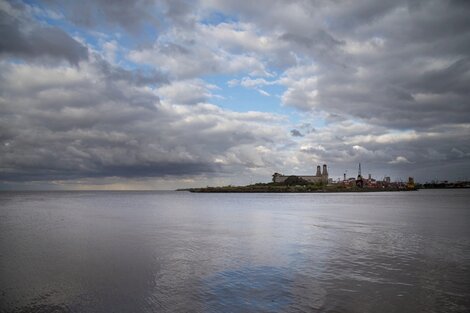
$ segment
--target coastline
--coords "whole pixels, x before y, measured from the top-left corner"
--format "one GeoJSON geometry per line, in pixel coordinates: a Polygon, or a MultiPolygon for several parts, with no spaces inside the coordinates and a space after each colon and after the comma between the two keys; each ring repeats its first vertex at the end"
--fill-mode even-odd
{"type": "Polygon", "coordinates": [[[279,186],[274,185],[251,185],[247,186],[231,186],[215,187],[193,188],[177,189],[177,191],[187,191],[195,193],[339,193],[362,192],[392,192],[415,191],[419,188],[360,188],[356,187],[352,188],[344,188],[336,186],[323,186],[319,187],[315,186],[287,186],[283,185],[279,186]]]}

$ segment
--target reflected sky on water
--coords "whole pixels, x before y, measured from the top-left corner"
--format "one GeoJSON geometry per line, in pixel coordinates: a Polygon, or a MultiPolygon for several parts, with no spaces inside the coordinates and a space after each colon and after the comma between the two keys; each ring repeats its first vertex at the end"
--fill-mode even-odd
{"type": "Polygon", "coordinates": [[[0,242],[1,312],[307,312],[467,312],[470,308],[470,206],[470,190],[424,190],[419,192],[339,194],[194,194],[183,192],[0,192],[0,242]]]}

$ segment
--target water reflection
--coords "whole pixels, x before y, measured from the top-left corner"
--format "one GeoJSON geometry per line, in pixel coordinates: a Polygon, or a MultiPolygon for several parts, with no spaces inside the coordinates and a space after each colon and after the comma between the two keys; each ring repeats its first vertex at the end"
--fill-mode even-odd
{"type": "Polygon", "coordinates": [[[289,269],[264,266],[259,267],[252,267],[242,268],[235,270],[229,270],[217,273],[204,281],[203,293],[204,301],[207,311],[214,312],[284,312],[288,306],[292,304],[292,277],[292,273],[289,269]]]}
{"type": "Polygon", "coordinates": [[[74,193],[0,193],[0,296],[1,312],[248,312],[411,312],[424,311],[466,312],[470,306],[470,283],[467,278],[470,255],[470,212],[467,206],[470,194],[466,190],[459,193],[411,193],[312,195],[268,195],[264,194],[206,195],[175,193],[78,192],[74,193]]]}

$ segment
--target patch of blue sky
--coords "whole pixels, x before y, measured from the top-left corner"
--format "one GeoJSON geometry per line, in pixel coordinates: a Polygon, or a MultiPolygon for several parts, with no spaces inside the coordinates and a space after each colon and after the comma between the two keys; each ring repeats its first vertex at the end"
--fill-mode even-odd
{"type": "MultiPolygon", "coordinates": [[[[36,20],[46,26],[51,27],[56,27],[71,35],[79,38],[95,49],[99,51],[99,46],[100,40],[104,36],[109,37],[109,34],[102,33],[102,36],[97,36],[98,32],[90,32],[77,26],[66,19],[62,18],[53,18],[46,14],[38,13],[42,10],[46,10],[48,9],[33,2],[30,1],[29,5],[37,9],[33,11],[33,15],[36,20]]],[[[63,12],[53,11],[58,14],[62,14],[63,12]]]]}
{"type": "Polygon", "coordinates": [[[97,28],[97,31],[87,31],[86,33],[88,34],[87,43],[89,38],[91,42],[95,42],[99,39],[108,41],[115,40],[119,43],[120,46],[128,49],[132,49],[137,47],[142,46],[142,43],[153,43],[158,37],[160,33],[158,28],[153,25],[145,24],[139,28],[139,30],[131,33],[127,31],[120,28],[111,27],[103,26],[97,28]]]}
{"type": "Polygon", "coordinates": [[[279,114],[285,116],[293,123],[297,123],[301,120],[301,116],[299,116],[297,110],[291,107],[282,105],[281,101],[281,97],[285,90],[285,87],[278,85],[272,85],[260,86],[260,88],[247,88],[239,85],[229,86],[227,82],[237,77],[235,77],[228,75],[214,75],[203,79],[208,83],[219,87],[211,92],[217,96],[210,99],[210,102],[224,108],[238,112],[256,111],[279,114]],[[264,95],[258,90],[261,89],[270,95],[264,95]]]}
{"type": "Polygon", "coordinates": [[[5,56],[5,59],[9,64],[18,65],[28,64],[28,61],[21,57],[14,56],[10,56],[9,55],[5,56]]]}
{"type": "Polygon", "coordinates": [[[320,115],[314,115],[318,112],[316,112],[312,114],[311,113],[309,119],[307,120],[304,119],[302,123],[300,124],[304,124],[305,122],[310,123],[315,130],[318,130],[324,127],[328,126],[328,124],[324,117],[320,115]]]}
{"type": "Polygon", "coordinates": [[[33,9],[32,12],[33,17],[39,22],[41,22],[45,25],[50,26],[54,26],[64,30],[65,32],[72,33],[77,32],[78,28],[74,24],[70,22],[66,19],[62,17],[56,18],[51,15],[46,11],[52,12],[58,16],[63,16],[62,12],[56,10],[50,9],[37,3],[33,1],[26,1],[24,2],[33,9]]]}
{"type": "Polygon", "coordinates": [[[151,72],[155,70],[155,66],[144,64],[137,64],[131,61],[127,56],[129,52],[135,44],[135,40],[132,37],[125,33],[117,32],[116,33],[106,32],[91,31],[77,27],[73,24],[67,22],[63,20],[53,20],[47,23],[51,26],[55,26],[76,37],[80,38],[82,40],[93,49],[104,54],[104,43],[115,41],[117,45],[117,49],[115,51],[115,62],[126,69],[133,70],[139,69],[145,72],[151,72]]]}
{"type": "Polygon", "coordinates": [[[23,1],[25,5],[30,7],[30,11],[36,20],[44,22],[48,24],[50,24],[54,22],[55,21],[63,20],[63,16],[61,12],[54,10],[49,9],[43,5],[34,1],[23,1]]]}
{"type": "Polygon", "coordinates": [[[220,12],[211,12],[207,15],[198,21],[202,24],[209,25],[217,25],[223,23],[237,23],[239,19],[234,16],[232,16],[226,15],[220,12]]]}
{"type": "Polygon", "coordinates": [[[307,129],[301,129],[302,132],[305,132],[309,128],[311,132],[312,128],[318,129],[321,128],[325,126],[325,120],[321,116],[309,111],[309,112],[297,110],[292,109],[292,115],[290,116],[290,120],[294,126],[293,127],[297,128],[301,128],[307,126],[305,125],[309,125],[312,127],[306,127],[307,129]]]}
{"type": "Polygon", "coordinates": [[[61,4],[56,7],[50,8],[36,1],[25,1],[23,2],[33,8],[32,13],[35,19],[46,25],[57,27],[72,35],[78,36],[84,39],[91,47],[98,48],[101,40],[117,40],[121,46],[131,48],[138,46],[145,42],[153,42],[159,36],[159,32],[169,25],[162,14],[158,12],[154,12],[154,17],[157,22],[144,22],[134,30],[127,30],[115,25],[111,25],[104,22],[98,22],[107,20],[99,11],[93,12],[94,16],[92,18],[97,25],[93,25],[93,32],[85,26],[69,21],[71,20],[65,18],[66,12],[61,4]]]}

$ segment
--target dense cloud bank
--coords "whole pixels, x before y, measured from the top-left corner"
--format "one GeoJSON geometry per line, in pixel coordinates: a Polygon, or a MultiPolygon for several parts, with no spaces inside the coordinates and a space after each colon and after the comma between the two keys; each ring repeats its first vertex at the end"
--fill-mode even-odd
{"type": "Polygon", "coordinates": [[[221,183],[246,183],[252,180],[269,180],[273,171],[312,173],[317,163],[328,162],[333,175],[340,176],[348,168],[351,174],[359,161],[378,178],[384,175],[404,178],[413,174],[419,179],[467,179],[470,172],[470,62],[470,5],[465,1],[259,1],[255,2],[202,0],[197,2],[175,1],[151,1],[121,2],[111,5],[106,1],[88,1],[86,5],[62,4],[55,1],[32,3],[0,1],[0,179],[4,185],[36,181],[59,184],[68,181],[111,179],[130,183],[151,178],[204,185],[208,181],[220,179],[221,183]],[[224,99],[232,88],[252,90],[295,112],[291,115],[274,113],[275,109],[240,111],[215,105],[216,99],[224,99]],[[274,87],[280,94],[267,92],[274,87]]]}
{"type": "Polygon", "coordinates": [[[173,175],[187,175],[218,171],[224,162],[224,154],[235,147],[243,145],[271,145],[283,135],[276,134],[273,126],[279,122],[279,117],[271,114],[250,112],[238,113],[223,110],[213,105],[202,103],[190,107],[161,103],[154,90],[140,85],[126,75],[114,75],[102,69],[101,61],[81,64],[79,68],[62,67],[46,68],[42,66],[18,65],[4,65],[2,69],[1,85],[2,103],[2,178],[7,180],[38,179],[47,180],[101,176],[138,177],[173,175]]]}
{"type": "Polygon", "coordinates": [[[43,61],[50,61],[55,63],[60,60],[65,60],[75,65],[81,60],[86,59],[88,55],[88,51],[83,45],[72,38],[64,31],[56,27],[50,27],[42,25],[34,20],[25,11],[27,7],[20,3],[17,7],[2,3],[0,10],[0,55],[22,58],[28,60],[40,59],[43,61]]]}

